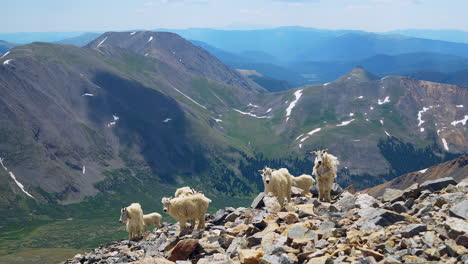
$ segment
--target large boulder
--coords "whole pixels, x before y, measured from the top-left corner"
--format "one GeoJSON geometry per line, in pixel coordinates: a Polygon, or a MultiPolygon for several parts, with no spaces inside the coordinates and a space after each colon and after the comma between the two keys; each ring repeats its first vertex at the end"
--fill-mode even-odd
{"type": "Polygon", "coordinates": [[[183,260],[187,260],[197,248],[199,245],[198,240],[194,239],[187,239],[179,241],[170,254],[168,258],[168,260],[172,261],[183,260]]]}
{"type": "Polygon", "coordinates": [[[455,185],[457,185],[457,182],[451,177],[444,177],[446,178],[442,178],[434,180],[427,181],[422,184],[421,185],[420,187],[421,191],[426,190],[428,190],[434,192],[442,190],[450,184],[455,185]]]}

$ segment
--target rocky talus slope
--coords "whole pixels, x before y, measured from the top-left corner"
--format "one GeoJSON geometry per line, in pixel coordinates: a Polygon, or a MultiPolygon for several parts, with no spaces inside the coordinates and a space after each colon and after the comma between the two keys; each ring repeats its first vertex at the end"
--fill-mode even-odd
{"type": "Polygon", "coordinates": [[[224,208],[209,216],[206,229],[182,236],[178,235],[179,225],[164,224],[164,226],[151,232],[138,242],[130,242],[126,240],[105,244],[85,254],[79,254],[64,263],[178,263],[182,264],[195,263],[203,264],[254,263],[290,264],[299,263],[315,264],[344,263],[468,263],[468,178],[458,183],[452,178],[444,178],[413,185],[405,190],[388,189],[382,197],[376,199],[367,194],[353,194],[351,188],[335,195],[331,203],[321,202],[316,199],[296,196],[286,208],[279,212],[275,199],[261,194],[252,202],[252,208],[224,208]]]}

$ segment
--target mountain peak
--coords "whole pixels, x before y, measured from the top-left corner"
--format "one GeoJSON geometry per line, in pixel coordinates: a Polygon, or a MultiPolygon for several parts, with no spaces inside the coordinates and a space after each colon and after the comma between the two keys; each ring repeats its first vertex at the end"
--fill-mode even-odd
{"type": "Polygon", "coordinates": [[[356,66],[356,67],[338,79],[338,80],[343,81],[355,80],[356,81],[365,82],[379,79],[379,77],[368,71],[361,66],[356,66]]]}
{"type": "Polygon", "coordinates": [[[176,69],[194,74],[218,82],[250,90],[265,91],[264,88],[225,65],[215,57],[202,48],[194,45],[177,34],[169,32],[137,31],[133,32],[107,32],[97,38],[86,46],[88,48],[105,52],[106,48],[118,48],[128,50],[145,57],[157,59],[166,63],[176,69]]]}

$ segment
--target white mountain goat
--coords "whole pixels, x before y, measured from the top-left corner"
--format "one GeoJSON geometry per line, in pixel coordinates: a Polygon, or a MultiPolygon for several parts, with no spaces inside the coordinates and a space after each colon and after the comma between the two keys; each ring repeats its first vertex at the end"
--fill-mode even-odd
{"type": "Polygon", "coordinates": [[[191,187],[187,186],[186,187],[182,187],[176,190],[175,195],[175,197],[179,197],[183,196],[192,195],[198,193],[198,192],[191,187]]]}
{"type": "Polygon", "coordinates": [[[302,195],[306,195],[310,193],[310,189],[311,187],[315,182],[315,181],[311,175],[303,174],[297,177],[292,176],[292,186],[296,187],[302,190],[302,195]]]}
{"type": "Polygon", "coordinates": [[[329,201],[331,199],[330,195],[334,180],[336,177],[337,171],[337,167],[339,164],[337,157],[327,153],[328,149],[323,150],[310,152],[316,156],[312,174],[316,176],[319,193],[319,199],[323,199],[329,201]]]}
{"type": "Polygon", "coordinates": [[[265,195],[271,192],[273,196],[277,198],[279,203],[282,209],[284,206],[284,199],[286,198],[289,203],[291,200],[291,187],[292,183],[291,176],[287,169],[283,168],[278,170],[274,170],[270,168],[266,167],[262,170],[258,170],[261,174],[265,188],[265,195]]]}
{"type": "Polygon", "coordinates": [[[131,205],[127,207],[123,207],[121,210],[120,222],[122,223],[126,223],[126,229],[129,233],[129,240],[140,237],[145,229],[145,224],[143,218],[143,212],[139,203],[132,203],[131,205]]]}
{"type": "Polygon", "coordinates": [[[198,219],[198,224],[197,229],[204,229],[205,225],[205,215],[208,207],[211,200],[207,198],[201,193],[191,195],[187,196],[183,196],[175,198],[162,198],[163,210],[180,223],[181,233],[187,230],[186,223],[187,219],[198,219]]]}
{"type": "Polygon", "coordinates": [[[146,231],[148,227],[153,226],[159,227],[160,226],[160,222],[162,218],[162,216],[158,213],[151,213],[149,214],[143,215],[144,225],[144,230],[146,231]]]}

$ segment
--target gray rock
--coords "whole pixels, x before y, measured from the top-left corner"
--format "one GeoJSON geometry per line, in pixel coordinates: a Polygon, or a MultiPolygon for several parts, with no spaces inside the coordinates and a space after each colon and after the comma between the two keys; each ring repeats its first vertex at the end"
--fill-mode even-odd
{"type": "Polygon", "coordinates": [[[371,223],[377,225],[383,226],[387,226],[397,222],[405,219],[405,217],[399,214],[384,209],[376,208],[366,208],[360,210],[359,213],[360,217],[361,215],[360,223],[364,222],[371,223]]]}
{"type": "Polygon", "coordinates": [[[280,264],[295,264],[297,261],[289,256],[289,255],[283,253],[283,255],[282,253],[279,259],[280,264]]]}
{"type": "Polygon", "coordinates": [[[415,200],[412,198],[410,198],[406,200],[404,204],[406,208],[411,209],[413,207],[414,203],[415,200]]]}
{"type": "Polygon", "coordinates": [[[403,229],[401,233],[403,236],[408,238],[411,237],[418,235],[420,232],[424,232],[427,231],[427,226],[424,224],[410,224],[403,229]]]}
{"type": "Polygon", "coordinates": [[[251,208],[258,209],[264,207],[265,205],[263,201],[263,199],[265,196],[264,192],[260,192],[257,196],[253,201],[251,205],[251,208]]]}
{"type": "Polygon", "coordinates": [[[453,216],[466,220],[468,220],[468,199],[463,201],[462,201],[452,206],[449,211],[451,216],[453,216]]]}
{"type": "Polygon", "coordinates": [[[450,184],[455,185],[457,185],[457,182],[451,177],[444,177],[446,178],[442,178],[434,180],[427,181],[422,184],[421,183],[420,189],[423,190],[428,190],[434,192],[439,191],[446,187],[450,184]]]}
{"type": "Polygon", "coordinates": [[[322,239],[318,241],[317,242],[315,245],[316,248],[321,249],[325,248],[326,247],[330,244],[329,242],[323,239],[322,239]]]}
{"type": "Polygon", "coordinates": [[[461,235],[457,237],[456,242],[457,244],[466,248],[468,248],[468,237],[465,233],[464,235],[461,235]]]}
{"type": "Polygon", "coordinates": [[[331,221],[325,220],[327,221],[322,222],[319,226],[319,230],[324,231],[335,227],[335,223],[331,221]]]}
{"type": "Polygon", "coordinates": [[[382,201],[384,202],[388,202],[393,203],[397,201],[402,201],[404,200],[403,196],[403,192],[404,191],[395,189],[389,188],[387,188],[384,193],[382,197],[382,201]]]}
{"type": "Polygon", "coordinates": [[[370,207],[377,207],[378,203],[377,199],[376,199],[368,194],[358,194],[356,200],[356,206],[362,209],[370,207]]]}
{"type": "Polygon", "coordinates": [[[418,183],[414,183],[414,184],[404,190],[403,191],[402,196],[403,194],[403,199],[408,199],[412,198],[413,199],[417,199],[419,196],[421,192],[421,191],[420,187],[418,183]]]}
{"type": "Polygon", "coordinates": [[[401,213],[409,211],[407,210],[409,209],[405,206],[405,202],[401,201],[398,201],[398,202],[393,203],[391,207],[392,207],[392,210],[398,213],[401,213]]]}
{"type": "Polygon", "coordinates": [[[232,257],[236,256],[241,249],[243,249],[247,248],[247,245],[248,243],[245,237],[235,237],[226,251],[226,254],[231,257],[232,257]]]}
{"type": "Polygon", "coordinates": [[[273,255],[264,255],[260,261],[260,263],[276,264],[280,264],[280,257],[273,255]]]}
{"type": "Polygon", "coordinates": [[[345,192],[341,198],[334,204],[342,209],[341,210],[345,212],[354,208],[355,208],[356,198],[356,196],[351,194],[347,192],[345,192]]]}

